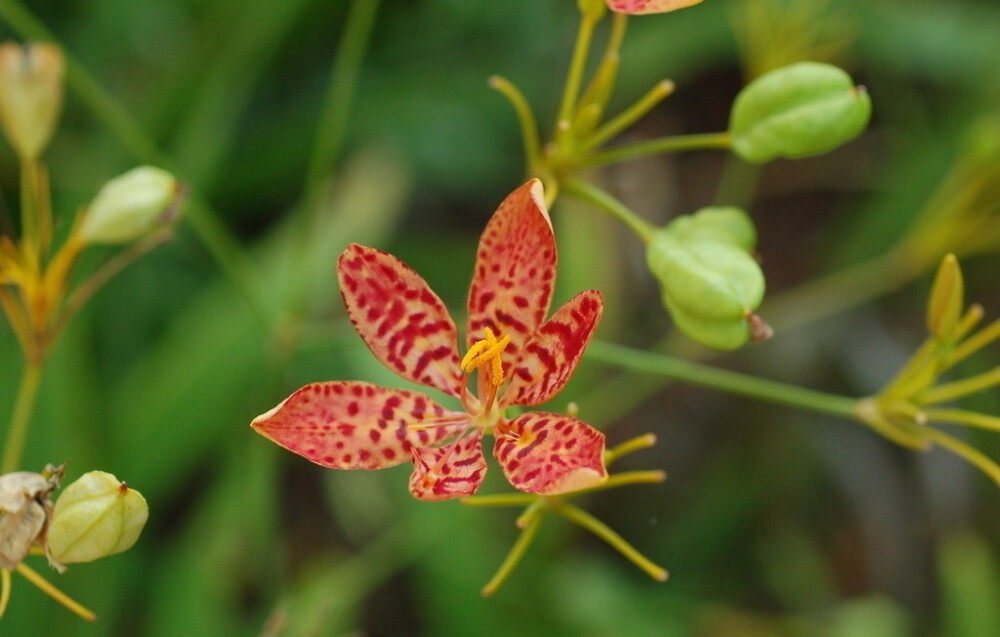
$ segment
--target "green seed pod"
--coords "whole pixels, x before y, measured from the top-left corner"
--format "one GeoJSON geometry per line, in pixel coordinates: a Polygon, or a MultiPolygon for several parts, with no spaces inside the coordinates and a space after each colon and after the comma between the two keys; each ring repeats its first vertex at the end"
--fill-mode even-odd
{"type": "Polygon", "coordinates": [[[847,73],[837,67],[813,62],[802,62],[764,74],[746,86],[735,99],[730,116],[730,131],[733,151],[742,158],[752,163],[762,163],[778,157],[795,158],[820,154],[831,150],[860,135],[870,119],[871,101],[864,87],[856,87],[847,73]]]}
{"type": "Polygon", "coordinates": [[[749,253],[753,251],[756,244],[757,236],[755,227],[747,214],[741,209],[731,206],[727,207],[705,207],[692,214],[680,216],[670,223],[667,231],[682,241],[706,240],[715,241],[735,246],[749,253]]]}
{"type": "Polygon", "coordinates": [[[673,225],[655,232],[647,247],[647,262],[651,272],[659,279],[664,304],[679,328],[690,337],[704,344],[718,349],[731,350],[742,346],[751,336],[750,316],[762,300],[765,286],[763,275],[757,263],[744,248],[730,243],[703,238],[689,239],[671,232],[673,225]]]}
{"type": "Polygon", "coordinates": [[[84,242],[92,244],[119,244],[134,241],[156,228],[170,224],[177,217],[182,190],[178,181],[168,172],[149,166],[142,166],[131,170],[107,182],[98,193],[90,205],[78,229],[78,235],[84,242]]]}
{"type": "Polygon", "coordinates": [[[64,489],[56,501],[49,528],[47,545],[49,557],[55,564],[87,562],[127,550],[136,542],[148,517],[148,506],[141,494],[119,481],[111,474],[101,471],[90,471],[64,489]]]}

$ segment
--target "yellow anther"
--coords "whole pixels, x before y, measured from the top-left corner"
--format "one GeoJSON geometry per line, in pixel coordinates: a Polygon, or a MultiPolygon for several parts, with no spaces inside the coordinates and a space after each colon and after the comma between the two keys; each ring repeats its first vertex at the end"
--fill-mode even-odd
{"type": "Polygon", "coordinates": [[[491,381],[494,386],[499,386],[503,381],[503,373],[501,355],[510,342],[510,336],[504,336],[498,340],[490,328],[484,328],[485,339],[475,342],[467,352],[460,364],[460,368],[467,373],[486,364],[490,364],[492,375],[491,381]]]}

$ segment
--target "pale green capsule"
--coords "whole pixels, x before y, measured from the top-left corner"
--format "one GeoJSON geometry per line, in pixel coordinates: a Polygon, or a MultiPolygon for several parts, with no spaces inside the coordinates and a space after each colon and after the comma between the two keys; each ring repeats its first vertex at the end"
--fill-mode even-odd
{"type": "Polygon", "coordinates": [[[858,136],[866,127],[871,115],[871,101],[864,87],[855,86],[847,73],[835,66],[811,62],[802,62],[764,74],[746,86],[737,97],[731,110],[730,125],[733,152],[749,162],[762,163],[778,157],[797,158],[828,152],[858,136]]]}
{"type": "Polygon", "coordinates": [[[178,205],[182,192],[181,186],[169,172],[149,166],[142,166],[131,170],[107,182],[100,190],[88,208],[78,228],[78,235],[85,243],[100,244],[115,244],[132,242],[155,229],[173,222],[179,211],[178,205]]]}
{"type": "Polygon", "coordinates": [[[47,541],[48,554],[55,563],[72,563],[87,562],[127,550],[136,542],[148,517],[148,506],[141,494],[119,481],[111,474],[101,471],[90,471],[64,489],[56,501],[50,522],[47,541]]]}
{"type": "Polygon", "coordinates": [[[751,335],[747,320],[762,301],[765,287],[764,277],[757,263],[745,249],[733,244],[711,239],[678,237],[668,227],[655,233],[647,247],[647,264],[660,283],[664,305],[680,329],[690,337],[706,345],[720,349],[735,349],[746,343],[751,335]]]}
{"type": "Polygon", "coordinates": [[[747,252],[753,251],[757,240],[756,229],[748,215],[739,208],[730,206],[705,207],[692,214],[680,216],[669,224],[666,230],[681,241],[705,239],[724,243],[738,247],[747,252]]]}

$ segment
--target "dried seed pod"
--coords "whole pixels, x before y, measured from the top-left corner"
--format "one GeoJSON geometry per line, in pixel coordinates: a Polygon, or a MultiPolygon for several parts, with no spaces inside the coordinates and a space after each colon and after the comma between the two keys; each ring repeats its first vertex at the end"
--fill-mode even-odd
{"type": "Polygon", "coordinates": [[[36,541],[44,544],[46,531],[52,514],[53,506],[49,496],[58,486],[62,473],[62,467],[48,468],[44,474],[29,472],[14,472],[0,476],[0,567],[10,571],[27,555],[32,544],[36,541]]]}

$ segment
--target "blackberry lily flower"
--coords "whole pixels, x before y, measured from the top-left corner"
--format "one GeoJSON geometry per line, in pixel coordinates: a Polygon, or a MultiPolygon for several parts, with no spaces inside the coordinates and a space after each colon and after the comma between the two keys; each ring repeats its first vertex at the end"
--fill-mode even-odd
{"type": "Polygon", "coordinates": [[[481,443],[484,433],[494,436],[493,453],[508,480],[517,490],[548,495],[565,493],[597,484],[608,478],[603,460],[605,436],[579,419],[554,413],[529,412],[508,420],[504,415],[505,407],[538,405],[551,399],[569,380],[599,322],[604,303],[599,292],[590,289],[575,296],[546,320],[554,285],[557,253],[540,181],[532,180],[509,195],[495,212],[481,238],[468,299],[467,354],[460,359],[456,326],[442,301],[418,274],[390,253],[351,243],[337,263],[341,292],[352,324],[375,356],[402,378],[441,390],[459,400],[463,411],[450,411],[421,393],[354,381],[330,381],[306,385],[250,424],[265,437],[317,464],[335,469],[381,469],[412,460],[414,468],[409,485],[411,494],[420,500],[442,500],[475,494],[487,470],[481,443]],[[471,392],[464,374],[475,371],[478,396],[471,392]]]}
{"type": "Polygon", "coordinates": [[[606,0],[608,6],[611,10],[619,13],[632,14],[642,14],[663,13],[690,6],[701,2],[701,0],[606,0]]]}

